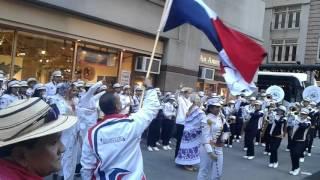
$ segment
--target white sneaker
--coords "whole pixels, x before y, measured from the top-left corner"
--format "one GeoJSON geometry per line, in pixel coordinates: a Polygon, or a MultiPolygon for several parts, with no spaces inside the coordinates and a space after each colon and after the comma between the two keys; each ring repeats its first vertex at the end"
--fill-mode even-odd
{"type": "Polygon", "coordinates": [[[308,149],[310,148],[306,148],[306,151],[310,150],[308,149]]]}
{"type": "Polygon", "coordinates": [[[268,167],[273,168],[274,166],[273,162],[272,164],[271,162],[268,166],[268,167]]]}
{"type": "Polygon", "coordinates": [[[271,156],[271,153],[268,153],[268,156],[271,156]]]}
{"type": "Polygon", "coordinates": [[[224,144],[224,147],[228,147],[228,145],[226,144],[224,144]]]}
{"type": "Polygon", "coordinates": [[[276,164],[275,162],[273,168],[278,168],[279,165],[278,162],[276,164]]]}
{"type": "Polygon", "coordinates": [[[245,151],[246,151],[249,149],[247,148],[242,149],[245,151]]]}
{"type": "Polygon", "coordinates": [[[235,141],[238,143],[240,143],[240,140],[238,139],[235,141]]]}
{"type": "Polygon", "coordinates": [[[307,156],[311,157],[311,153],[307,153],[307,156]]]}
{"type": "Polygon", "coordinates": [[[266,155],[269,153],[265,151],[264,150],[263,154],[266,155]]]}
{"type": "Polygon", "coordinates": [[[259,145],[258,141],[257,143],[256,141],[254,145],[256,146],[259,145]]]}
{"type": "Polygon", "coordinates": [[[264,147],[267,145],[264,143],[261,144],[263,148],[264,147]]]}
{"type": "Polygon", "coordinates": [[[294,171],[289,171],[289,175],[290,173],[292,175],[294,171]]]}
{"type": "Polygon", "coordinates": [[[150,146],[148,146],[147,150],[148,148],[148,151],[152,152],[153,150],[154,149],[150,146]]]}
{"type": "Polygon", "coordinates": [[[158,142],[156,142],[156,145],[158,146],[162,145],[158,142]]]}
{"type": "Polygon", "coordinates": [[[243,156],[243,158],[248,159],[248,156],[243,156]]]}
{"type": "Polygon", "coordinates": [[[157,147],[153,147],[153,150],[155,151],[159,151],[161,150],[157,147]]]}
{"type": "Polygon", "coordinates": [[[167,151],[168,150],[167,146],[163,146],[163,150],[167,151]]]}
{"type": "Polygon", "coordinates": [[[172,149],[169,145],[167,146],[168,150],[172,150],[172,149]]]}
{"type": "Polygon", "coordinates": [[[232,148],[232,145],[229,145],[229,148],[232,148]]]}
{"type": "Polygon", "coordinates": [[[243,138],[241,137],[243,136],[239,136],[239,139],[243,138]]]}
{"type": "Polygon", "coordinates": [[[169,140],[169,144],[172,144],[171,140],[170,142],[169,140]]]}
{"type": "Polygon", "coordinates": [[[288,152],[291,150],[287,148],[285,151],[288,152]]]}
{"type": "Polygon", "coordinates": [[[249,155],[248,160],[251,160],[255,158],[255,156],[250,156],[249,155]]]}
{"type": "Polygon", "coordinates": [[[292,174],[292,175],[296,176],[299,175],[300,171],[300,168],[299,168],[295,170],[294,170],[292,174]]]}
{"type": "Polygon", "coordinates": [[[302,163],[305,161],[304,158],[300,158],[299,161],[302,163]]]}

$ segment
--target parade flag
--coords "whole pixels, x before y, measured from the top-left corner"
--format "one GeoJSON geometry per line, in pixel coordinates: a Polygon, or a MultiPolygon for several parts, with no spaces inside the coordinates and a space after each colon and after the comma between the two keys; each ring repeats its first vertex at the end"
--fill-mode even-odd
{"type": "Polygon", "coordinates": [[[250,95],[257,89],[253,81],[254,77],[266,54],[265,50],[258,44],[240,32],[226,26],[219,18],[216,13],[201,0],[167,0],[161,21],[160,30],[165,32],[175,28],[186,23],[193,25],[204,33],[212,43],[219,53],[221,68],[223,75],[231,93],[231,94],[236,95],[242,93],[250,95]]]}

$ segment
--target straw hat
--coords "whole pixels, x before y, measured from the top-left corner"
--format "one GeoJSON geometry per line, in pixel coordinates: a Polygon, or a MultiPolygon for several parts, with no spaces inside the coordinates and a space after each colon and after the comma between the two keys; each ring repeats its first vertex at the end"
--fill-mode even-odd
{"type": "Polygon", "coordinates": [[[77,118],[73,116],[58,116],[51,108],[47,103],[42,100],[38,98],[32,98],[24,100],[18,100],[13,103],[8,107],[0,111],[0,117],[1,121],[0,128],[0,147],[2,147],[20,142],[45,136],[57,133],[69,128],[76,124],[77,118]]]}

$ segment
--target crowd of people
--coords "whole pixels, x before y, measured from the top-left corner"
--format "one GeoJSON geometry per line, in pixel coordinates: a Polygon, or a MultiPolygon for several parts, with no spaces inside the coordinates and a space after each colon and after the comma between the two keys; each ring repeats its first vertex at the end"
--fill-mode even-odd
{"type": "MultiPolygon", "coordinates": [[[[288,107],[274,101],[271,94],[261,93],[255,96],[245,97],[242,93],[232,99],[228,99],[215,93],[194,92],[192,88],[184,87],[179,89],[175,92],[167,92],[163,94],[159,88],[154,88],[150,80],[146,79],[143,86],[131,87],[117,83],[110,85],[104,80],[94,83],[86,83],[80,80],[72,82],[64,81],[62,71],[54,71],[51,77],[51,81],[46,84],[39,83],[36,78],[30,78],[25,81],[21,81],[14,79],[6,81],[4,73],[0,71],[0,117],[4,118],[4,124],[0,123],[0,157],[2,162],[0,166],[0,179],[8,173],[10,168],[15,168],[19,175],[45,176],[59,169],[57,164],[49,170],[33,166],[32,173],[26,173],[31,162],[17,157],[22,153],[30,155],[36,155],[20,149],[30,144],[22,142],[36,139],[42,139],[53,136],[62,131],[60,135],[54,138],[59,138],[65,148],[58,144],[55,150],[61,154],[60,171],[54,175],[56,179],[62,177],[66,180],[72,179],[81,174],[82,179],[115,179],[119,177],[126,177],[130,179],[146,179],[143,169],[142,153],[140,147],[141,137],[145,137],[147,142],[147,150],[151,152],[163,150],[168,151],[172,150],[175,143],[175,163],[182,168],[189,171],[198,171],[198,180],[213,179],[221,179],[223,170],[223,147],[233,148],[233,142],[240,143],[243,136],[245,159],[251,160],[255,158],[255,146],[260,144],[266,148],[263,154],[271,156],[267,165],[271,168],[278,168],[280,163],[278,159],[278,150],[283,139],[287,136],[287,147],[286,151],[290,152],[292,167],[289,173],[294,176],[300,174],[300,163],[304,161],[304,155],[311,156],[313,140],[320,132],[320,105],[308,99],[296,103],[288,107]],[[20,110],[34,107],[40,99],[46,109],[33,108],[31,113],[35,116],[42,113],[47,112],[30,125],[21,128],[21,132],[33,125],[33,129],[22,134],[19,130],[11,137],[7,137],[8,132],[1,132],[8,127],[15,127],[8,122],[19,110],[11,111],[17,104],[21,105],[20,110]],[[77,123],[73,118],[68,125],[53,132],[34,136],[28,136],[24,139],[19,137],[39,130],[38,122],[47,121],[48,114],[56,120],[62,117],[77,117],[77,123]]],[[[17,116],[16,124],[24,124],[29,116],[17,116]]],[[[45,166],[46,161],[42,159],[41,165],[45,166]]]]}

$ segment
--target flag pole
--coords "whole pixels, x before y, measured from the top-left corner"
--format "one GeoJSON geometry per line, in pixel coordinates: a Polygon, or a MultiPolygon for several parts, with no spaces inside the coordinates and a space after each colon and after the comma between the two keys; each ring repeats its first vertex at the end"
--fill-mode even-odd
{"type": "MultiPolygon", "coordinates": [[[[160,23],[157,31],[155,40],[149,63],[147,73],[145,78],[148,79],[150,75],[151,70],[154,59],[154,58],[156,51],[160,36],[160,34],[165,22],[166,21],[169,14],[168,9],[169,11],[169,6],[171,6],[172,2],[172,0],[166,0],[164,7],[164,9],[162,14],[160,23]]],[[[143,103],[144,96],[145,92],[145,90],[144,88],[142,94],[141,98],[142,97],[140,101],[140,108],[142,107],[143,103]]]]}

